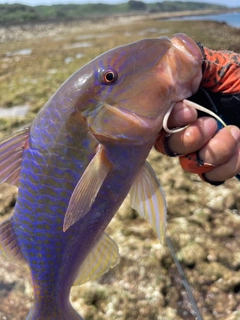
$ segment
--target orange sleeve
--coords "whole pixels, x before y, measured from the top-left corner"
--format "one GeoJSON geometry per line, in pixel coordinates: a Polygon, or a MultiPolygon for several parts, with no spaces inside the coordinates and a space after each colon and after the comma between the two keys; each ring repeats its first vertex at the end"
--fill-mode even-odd
{"type": "Polygon", "coordinates": [[[202,52],[204,57],[203,60],[203,75],[202,79],[201,86],[214,93],[220,92],[224,94],[229,94],[240,93],[240,54],[235,53],[230,51],[216,51],[203,47],[201,47],[202,52]]]}

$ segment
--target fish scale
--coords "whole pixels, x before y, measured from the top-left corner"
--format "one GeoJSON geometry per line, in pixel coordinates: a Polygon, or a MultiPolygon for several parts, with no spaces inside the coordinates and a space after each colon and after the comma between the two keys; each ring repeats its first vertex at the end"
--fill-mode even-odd
{"type": "MultiPolygon", "coordinates": [[[[35,150],[28,149],[24,152],[23,161],[23,168],[21,174],[24,181],[20,180],[18,199],[14,212],[14,216],[13,227],[23,254],[27,261],[32,273],[33,284],[34,288],[39,287],[37,291],[37,297],[53,296],[60,285],[59,276],[63,259],[71,260],[78,254],[72,250],[71,258],[66,252],[65,246],[67,241],[70,242],[72,238],[76,241],[77,237],[71,232],[62,233],[64,215],[71,195],[71,190],[73,190],[79,178],[79,159],[76,160],[76,168],[74,172],[73,167],[73,157],[70,162],[68,158],[58,158],[58,175],[54,178],[54,174],[50,176],[47,172],[53,173],[56,166],[49,163],[49,159],[37,156],[33,162],[35,150]],[[32,162],[37,169],[38,167],[38,173],[34,172],[34,177],[38,177],[38,183],[32,183],[30,177],[32,172],[31,167],[32,162]],[[61,168],[68,168],[69,178],[65,176],[61,178],[61,168]],[[63,188],[57,191],[50,186],[57,184],[63,188]],[[26,192],[32,196],[30,199],[35,203],[28,202],[29,196],[26,196],[26,192]],[[31,208],[34,204],[34,216],[31,208]],[[22,183],[28,187],[21,188],[22,183]],[[24,166],[25,160],[29,166],[24,166]],[[68,163],[72,163],[70,169],[68,163]],[[34,242],[31,240],[34,236],[34,242]],[[22,228],[18,228],[19,224],[22,228]],[[48,164],[46,168],[46,161],[48,164]],[[57,214],[58,220],[56,219],[57,214]]],[[[76,251],[80,250],[81,246],[77,243],[76,251]]],[[[75,230],[76,228],[78,233],[80,229],[74,226],[75,230]]],[[[41,313],[42,318],[45,313],[41,313]]]]}

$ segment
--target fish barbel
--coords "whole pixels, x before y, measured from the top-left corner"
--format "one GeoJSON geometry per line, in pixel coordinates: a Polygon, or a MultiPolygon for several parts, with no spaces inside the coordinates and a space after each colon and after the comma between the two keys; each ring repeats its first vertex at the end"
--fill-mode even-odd
{"type": "Polygon", "coordinates": [[[69,303],[70,288],[74,284],[80,284],[97,277],[116,265],[119,259],[117,244],[105,234],[104,230],[129,192],[131,196],[131,206],[150,222],[161,241],[164,235],[165,213],[165,200],[157,179],[149,164],[145,161],[162,126],[164,116],[172,105],[192,95],[198,88],[201,77],[201,53],[195,43],[185,35],[179,33],[171,38],[144,39],[106,52],[78,70],[61,86],[40,111],[29,128],[24,129],[0,142],[0,181],[19,186],[18,196],[12,217],[0,225],[0,252],[4,255],[27,264],[30,268],[34,293],[34,302],[27,319],[32,320],[73,320],[82,319],[69,303]]]}

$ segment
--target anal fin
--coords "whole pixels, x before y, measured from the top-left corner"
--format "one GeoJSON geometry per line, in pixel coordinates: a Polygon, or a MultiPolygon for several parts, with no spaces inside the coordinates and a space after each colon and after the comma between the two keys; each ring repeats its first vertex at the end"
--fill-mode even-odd
{"type": "Polygon", "coordinates": [[[81,265],[79,270],[78,275],[73,285],[79,285],[91,280],[93,280],[99,276],[105,273],[115,266],[119,261],[120,258],[117,245],[115,243],[105,232],[99,241],[90,252],[84,261],[81,265]]]}
{"type": "Polygon", "coordinates": [[[12,220],[11,218],[7,220],[6,220],[0,224],[0,254],[4,257],[8,258],[16,262],[26,262],[26,261],[22,253],[20,248],[15,234],[13,228],[12,224],[12,220]]]}

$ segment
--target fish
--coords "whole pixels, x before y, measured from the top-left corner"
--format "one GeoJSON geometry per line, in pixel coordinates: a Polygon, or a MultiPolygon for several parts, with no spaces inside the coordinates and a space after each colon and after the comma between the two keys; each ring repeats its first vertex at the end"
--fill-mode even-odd
{"type": "Polygon", "coordinates": [[[12,216],[0,224],[0,255],[29,266],[31,275],[34,300],[26,320],[77,320],[82,319],[68,300],[71,287],[96,278],[114,267],[120,259],[118,247],[115,243],[104,231],[125,198],[130,193],[131,206],[152,225],[160,241],[164,240],[166,213],[166,204],[163,192],[154,171],[146,160],[158,133],[162,127],[164,116],[173,105],[196,92],[201,78],[201,53],[194,41],[184,34],[177,34],[170,38],[166,37],[141,40],[115,48],[102,54],[79,69],[63,83],[39,112],[30,126],[0,141],[0,181],[18,186],[18,195],[12,216]]]}

